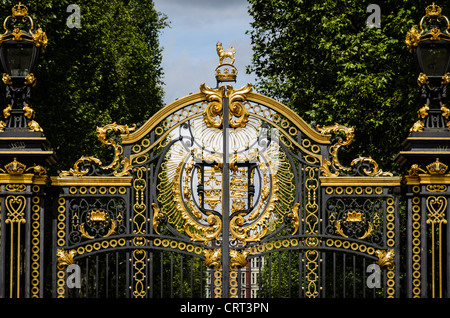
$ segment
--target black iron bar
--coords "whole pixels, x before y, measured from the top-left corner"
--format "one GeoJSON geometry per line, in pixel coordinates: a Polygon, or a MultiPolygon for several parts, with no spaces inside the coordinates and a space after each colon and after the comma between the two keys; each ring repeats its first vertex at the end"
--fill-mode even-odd
{"type": "Polygon", "coordinates": [[[229,298],[229,277],[230,273],[229,264],[230,246],[229,248],[230,240],[230,231],[229,227],[230,207],[229,178],[229,115],[229,101],[228,97],[223,97],[223,111],[222,115],[223,121],[223,154],[222,161],[223,165],[222,190],[222,263],[222,298],[229,298]]]}

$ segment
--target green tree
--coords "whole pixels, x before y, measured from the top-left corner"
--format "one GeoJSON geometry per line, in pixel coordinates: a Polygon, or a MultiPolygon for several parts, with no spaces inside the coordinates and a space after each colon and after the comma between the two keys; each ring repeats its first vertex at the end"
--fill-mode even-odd
{"type": "MultiPolygon", "coordinates": [[[[72,12],[67,12],[67,7],[73,2],[66,0],[31,0],[26,2],[29,14],[33,19],[47,34],[49,43],[46,51],[42,56],[36,73],[37,83],[32,92],[31,106],[36,110],[36,120],[55,149],[59,162],[52,168],[53,172],[70,168],[81,155],[92,155],[99,156],[105,150],[96,138],[96,128],[115,122],[125,125],[144,122],[161,107],[163,94],[162,85],[161,52],[158,39],[159,32],[167,25],[165,16],[155,10],[152,1],[125,0],[81,0],[76,2],[81,10],[81,28],[71,28],[65,23],[72,12]]],[[[5,17],[11,14],[11,8],[16,4],[15,0],[4,0],[0,9],[1,16],[5,17]]],[[[5,95],[0,93],[0,103],[6,107],[5,95]]]]}
{"type": "Polygon", "coordinates": [[[250,0],[249,12],[254,20],[249,31],[252,41],[254,53],[252,63],[246,71],[257,74],[256,90],[277,99],[296,111],[300,116],[313,125],[332,125],[336,123],[355,127],[355,140],[342,160],[344,164],[358,155],[370,156],[376,160],[384,170],[398,169],[393,161],[417,116],[417,111],[420,107],[415,83],[418,74],[414,68],[414,61],[405,44],[406,33],[425,13],[425,7],[429,5],[429,1],[391,0],[381,2],[381,28],[367,28],[366,21],[370,14],[366,12],[371,1],[341,0],[321,0],[317,1],[295,0],[250,0]]]}

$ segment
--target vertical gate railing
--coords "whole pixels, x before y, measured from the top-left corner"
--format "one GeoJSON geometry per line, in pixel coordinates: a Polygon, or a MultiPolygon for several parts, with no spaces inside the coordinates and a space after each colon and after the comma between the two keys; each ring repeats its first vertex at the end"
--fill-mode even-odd
{"type": "Polygon", "coordinates": [[[1,218],[0,229],[0,298],[15,298],[44,297],[44,210],[46,177],[28,173],[16,174],[11,165],[9,169],[0,174],[0,203],[1,218]]]}
{"type": "Polygon", "coordinates": [[[450,196],[448,188],[449,175],[445,174],[448,167],[437,159],[426,166],[426,170],[417,165],[413,165],[406,176],[407,192],[407,253],[406,257],[407,261],[406,271],[407,279],[407,297],[420,298],[444,298],[448,297],[450,270],[449,266],[448,249],[449,233],[447,229],[448,219],[448,200],[450,196]]]}

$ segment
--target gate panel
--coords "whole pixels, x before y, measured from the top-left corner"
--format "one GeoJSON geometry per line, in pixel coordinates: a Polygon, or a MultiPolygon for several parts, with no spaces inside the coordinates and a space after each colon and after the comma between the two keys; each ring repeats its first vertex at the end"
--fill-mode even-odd
{"type": "MultiPolygon", "coordinates": [[[[55,286],[58,296],[85,297],[190,297],[347,297],[372,296],[394,297],[398,288],[398,254],[395,249],[397,238],[397,198],[393,189],[400,185],[400,178],[381,170],[372,158],[355,158],[348,168],[339,161],[339,151],[350,144],[354,138],[353,129],[340,125],[312,128],[290,109],[271,99],[253,92],[251,84],[237,89],[228,84],[211,88],[202,83],[199,93],[189,95],[165,107],[139,128],[113,124],[97,129],[99,141],[114,152],[109,165],[94,157],[81,157],[71,169],[52,179],[53,184],[61,188],[56,225],[57,263],[55,270],[55,286]],[[69,292],[67,267],[73,264],[78,266],[83,287],[69,292]],[[368,290],[366,275],[369,265],[376,265],[377,291],[368,290]]],[[[218,76],[218,85],[226,80],[218,76]]]]}

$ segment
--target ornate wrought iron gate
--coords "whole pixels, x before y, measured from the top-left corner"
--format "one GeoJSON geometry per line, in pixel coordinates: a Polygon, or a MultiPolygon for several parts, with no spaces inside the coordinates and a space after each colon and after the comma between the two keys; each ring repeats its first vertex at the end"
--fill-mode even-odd
{"type": "Polygon", "coordinates": [[[232,63],[222,61],[216,71],[218,84],[215,89],[202,84],[198,93],[186,96],[165,107],[139,128],[112,124],[97,130],[99,140],[113,151],[112,163],[105,165],[95,157],[81,157],[71,169],[51,179],[53,186],[60,187],[55,224],[55,243],[54,294],[59,297],[361,297],[375,296],[394,297],[398,291],[398,254],[395,249],[397,238],[397,198],[394,189],[400,185],[400,178],[380,170],[372,158],[356,158],[347,168],[338,161],[339,150],[352,142],[354,129],[339,125],[311,128],[294,112],[278,102],[253,92],[250,84],[238,89],[223,83],[235,80],[236,71],[232,63]],[[67,266],[78,264],[73,273],[79,273],[81,285],[74,289],[67,266]],[[374,287],[366,282],[372,273],[375,280],[374,287]],[[373,272],[367,268],[381,269],[373,272]]]}
{"type": "MultiPolygon", "coordinates": [[[[450,282],[448,217],[449,213],[450,111],[444,104],[450,73],[440,76],[419,75],[418,82],[425,104],[419,108],[418,117],[395,160],[406,173],[403,177],[382,171],[371,157],[358,157],[346,164],[340,161],[340,151],[350,146],[354,138],[354,129],[340,125],[310,127],[290,109],[270,98],[253,92],[251,84],[238,89],[229,84],[237,79],[233,51],[226,51],[219,42],[216,48],[221,61],[215,72],[217,83],[215,89],[200,84],[200,91],[170,103],[140,127],[112,124],[97,129],[98,139],[108,150],[109,161],[83,155],[70,169],[55,176],[47,175],[46,167],[55,162],[54,154],[28,102],[35,75],[13,78],[2,75],[11,103],[4,108],[0,129],[0,298],[45,297],[49,289],[52,297],[196,297],[401,297],[449,297],[450,282]],[[406,212],[402,217],[404,255],[400,255],[399,211],[406,212]],[[47,275],[52,277],[51,288],[47,288],[47,275]]],[[[420,22],[420,32],[413,27],[407,36],[406,43],[411,51],[448,37],[448,19],[441,15],[441,9],[434,4],[426,8],[426,15],[420,22]],[[424,31],[422,23],[443,24],[424,31]]],[[[20,3],[13,8],[14,23],[31,28],[22,36],[44,49],[48,39],[40,28],[34,32],[25,6],[20,3]]],[[[19,29],[10,27],[3,37],[3,42],[13,40],[19,29]]]]}

